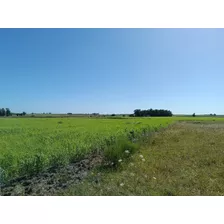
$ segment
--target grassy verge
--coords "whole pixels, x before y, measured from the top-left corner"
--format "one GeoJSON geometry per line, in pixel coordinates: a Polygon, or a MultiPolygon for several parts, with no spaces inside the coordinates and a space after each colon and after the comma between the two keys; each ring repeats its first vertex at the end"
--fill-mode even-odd
{"type": "Polygon", "coordinates": [[[151,142],[141,147],[138,152],[130,156],[126,161],[120,160],[120,166],[108,170],[100,168],[94,170],[85,181],[65,191],[60,193],[60,195],[171,195],[224,195],[224,161],[223,150],[224,140],[223,135],[224,129],[224,125],[216,122],[208,124],[179,123],[171,126],[171,127],[156,134],[151,142]]]}

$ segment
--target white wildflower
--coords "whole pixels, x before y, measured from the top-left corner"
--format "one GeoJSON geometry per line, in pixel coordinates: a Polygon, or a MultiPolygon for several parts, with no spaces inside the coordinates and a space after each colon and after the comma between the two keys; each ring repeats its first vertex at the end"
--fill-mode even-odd
{"type": "Polygon", "coordinates": [[[134,166],[134,163],[130,163],[130,166],[134,166]]]}
{"type": "Polygon", "coordinates": [[[125,153],[128,154],[130,153],[129,150],[125,150],[125,153]]]}
{"type": "Polygon", "coordinates": [[[156,180],[156,177],[154,177],[152,178],[156,180]]]}
{"type": "Polygon", "coordinates": [[[122,162],[122,159],[119,159],[118,162],[122,162]]]}
{"type": "Polygon", "coordinates": [[[145,162],[145,160],[146,159],[142,158],[142,161],[145,162]]]}
{"type": "Polygon", "coordinates": [[[143,158],[143,155],[138,156],[141,158],[143,158]]]}
{"type": "Polygon", "coordinates": [[[123,187],[124,185],[124,183],[121,183],[120,186],[123,187]]]}

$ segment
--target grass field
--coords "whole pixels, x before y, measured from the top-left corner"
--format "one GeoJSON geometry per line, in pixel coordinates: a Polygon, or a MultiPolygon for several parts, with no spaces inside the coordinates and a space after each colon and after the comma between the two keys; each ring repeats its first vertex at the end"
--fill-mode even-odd
{"type": "MultiPolygon", "coordinates": [[[[49,168],[54,167],[62,167],[75,162],[79,161],[89,155],[94,154],[103,156],[106,160],[112,164],[120,164],[113,172],[109,171],[109,174],[105,171],[99,175],[105,176],[100,186],[92,184],[91,180],[88,184],[81,185],[66,192],[66,194],[83,195],[161,195],[222,194],[221,188],[224,184],[218,180],[218,182],[209,182],[206,175],[212,172],[211,169],[214,163],[214,168],[223,164],[222,157],[223,153],[222,148],[222,139],[224,118],[204,117],[170,117],[166,118],[125,118],[121,119],[85,118],[7,118],[0,118],[0,163],[1,185],[18,177],[33,176],[45,171],[49,168]],[[152,138],[151,134],[159,130],[158,137],[152,138]],[[162,129],[167,127],[171,125],[167,132],[162,129]],[[210,186],[211,189],[205,190],[205,186],[210,186]],[[179,121],[188,121],[192,123],[183,123],[179,121]],[[214,190],[211,183],[216,183],[214,190]],[[136,174],[142,174],[135,179],[136,174]],[[211,154],[211,144],[212,148],[214,154],[211,154]],[[193,181],[191,187],[189,180],[193,181]],[[130,164],[136,164],[130,168],[130,164]],[[125,184],[126,188],[120,188],[125,184]],[[217,150],[213,150],[215,146],[217,150]],[[195,171],[190,167],[194,167],[195,171]],[[87,190],[87,186],[91,186],[87,190]]],[[[222,173],[217,174],[220,168],[214,172],[221,177],[222,173]]]]}

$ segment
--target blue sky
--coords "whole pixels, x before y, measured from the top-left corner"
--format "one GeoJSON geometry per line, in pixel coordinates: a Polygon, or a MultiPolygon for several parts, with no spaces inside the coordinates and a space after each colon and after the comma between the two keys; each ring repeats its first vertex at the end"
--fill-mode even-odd
{"type": "Polygon", "coordinates": [[[224,29],[219,29],[0,29],[0,74],[1,82],[0,107],[8,107],[13,111],[65,113],[69,112],[78,113],[132,113],[135,108],[146,109],[151,108],[168,109],[177,114],[208,113],[224,114],[224,29]]]}

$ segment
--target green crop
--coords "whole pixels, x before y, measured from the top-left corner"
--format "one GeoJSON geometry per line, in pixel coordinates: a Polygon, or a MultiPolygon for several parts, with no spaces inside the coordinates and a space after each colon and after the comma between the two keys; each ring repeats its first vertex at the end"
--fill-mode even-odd
{"type": "Polygon", "coordinates": [[[117,160],[120,153],[126,150],[135,151],[137,145],[130,145],[141,139],[147,137],[150,132],[158,130],[168,125],[177,120],[193,119],[191,118],[181,118],[169,117],[167,118],[137,118],[115,119],[74,118],[4,118],[0,119],[0,178],[2,182],[26,175],[32,175],[42,171],[53,166],[62,166],[78,160],[88,154],[96,152],[102,152],[110,159],[117,160]]]}

